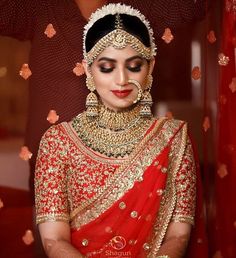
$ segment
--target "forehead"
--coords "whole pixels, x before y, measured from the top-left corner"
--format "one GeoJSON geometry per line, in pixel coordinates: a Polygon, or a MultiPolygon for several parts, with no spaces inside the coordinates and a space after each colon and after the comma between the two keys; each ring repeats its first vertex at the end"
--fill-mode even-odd
{"type": "Polygon", "coordinates": [[[140,54],[131,47],[129,45],[124,48],[120,49],[117,49],[111,46],[107,47],[106,49],[101,52],[95,60],[95,61],[99,61],[99,59],[104,57],[117,60],[118,61],[125,61],[130,58],[135,56],[139,57],[138,56],[142,58],[140,54]]]}

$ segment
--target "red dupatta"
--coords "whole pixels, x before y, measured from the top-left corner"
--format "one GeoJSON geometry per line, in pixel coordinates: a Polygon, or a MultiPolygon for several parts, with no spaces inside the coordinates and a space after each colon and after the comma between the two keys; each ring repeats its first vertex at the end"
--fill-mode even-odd
{"type": "MultiPolygon", "coordinates": [[[[169,209],[168,214],[163,221],[162,233],[158,237],[152,248],[150,243],[155,239],[154,235],[153,228],[157,221],[157,215],[159,210],[163,192],[165,191],[167,179],[167,170],[169,159],[170,145],[172,140],[182,127],[184,123],[177,121],[168,126],[162,126],[169,123],[165,120],[156,122],[130,158],[124,165],[120,167],[111,180],[110,184],[102,189],[99,195],[91,201],[88,206],[79,208],[72,213],[72,243],[80,252],[87,257],[147,257],[151,248],[157,249],[162,241],[174,208],[174,196],[169,209]]],[[[179,148],[180,154],[177,160],[176,171],[180,163],[184,148],[179,148]]]]}

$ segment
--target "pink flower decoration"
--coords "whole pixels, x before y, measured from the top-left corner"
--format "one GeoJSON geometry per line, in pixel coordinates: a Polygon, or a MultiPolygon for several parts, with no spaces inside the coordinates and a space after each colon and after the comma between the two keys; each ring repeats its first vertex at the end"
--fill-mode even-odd
{"type": "Polygon", "coordinates": [[[236,10],[236,1],[234,0],[226,0],[225,3],[225,10],[228,12],[232,12],[232,14],[234,14],[236,10]]]}
{"type": "Polygon", "coordinates": [[[228,56],[226,56],[222,53],[221,52],[218,56],[218,61],[219,65],[223,66],[227,66],[230,60],[228,56]]]}
{"type": "Polygon", "coordinates": [[[4,204],[2,200],[0,198],[0,209],[4,207],[4,204]]]}
{"type": "Polygon", "coordinates": [[[22,238],[23,242],[27,245],[31,245],[34,241],[34,239],[33,234],[31,230],[26,230],[25,233],[22,238]]]}
{"type": "Polygon", "coordinates": [[[215,34],[216,33],[212,30],[208,33],[207,38],[209,42],[209,43],[213,44],[216,40],[215,34]]]}
{"type": "Polygon", "coordinates": [[[229,87],[233,94],[236,90],[236,77],[235,77],[233,78],[232,79],[232,80],[230,84],[229,83],[229,87]]]}
{"type": "Polygon", "coordinates": [[[29,150],[27,146],[23,146],[22,148],[21,146],[21,152],[20,150],[19,156],[22,160],[27,161],[30,159],[31,159],[32,155],[33,155],[29,150]]]}
{"type": "Polygon", "coordinates": [[[195,66],[192,70],[192,78],[195,80],[197,80],[201,78],[201,72],[199,67],[197,66],[195,66]]]}
{"type": "Polygon", "coordinates": [[[202,238],[198,238],[197,241],[198,245],[199,244],[203,243],[203,239],[202,238]]]}
{"type": "Polygon", "coordinates": [[[172,34],[171,30],[168,28],[166,28],[162,37],[162,38],[165,42],[165,43],[169,44],[174,38],[174,36],[172,34]]]}
{"type": "Polygon", "coordinates": [[[44,33],[48,38],[52,38],[56,33],[56,31],[51,23],[49,24],[48,24],[44,32],[44,33]]]}
{"type": "Polygon", "coordinates": [[[207,132],[210,127],[210,121],[209,117],[205,117],[204,119],[203,126],[204,131],[207,132]]]}
{"type": "Polygon", "coordinates": [[[58,116],[55,110],[50,110],[47,117],[47,121],[52,124],[55,124],[59,119],[59,114],[58,116]]]}
{"type": "Polygon", "coordinates": [[[73,70],[73,72],[76,76],[80,76],[84,74],[85,73],[83,65],[80,63],[76,63],[76,65],[73,70]]]}
{"type": "Polygon", "coordinates": [[[32,75],[32,73],[30,69],[28,64],[24,63],[26,64],[23,64],[20,71],[19,70],[19,75],[26,80],[32,75]]]}
{"type": "Polygon", "coordinates": [[[0,78],[2,78],[6,76],[7,74],[7,67],[6,66],[2,66],[1,68],[0,66],[0,78]]]}
{"type": "Polygon", "coordinates": [[[227,167],[225,164],[220,164],[218,170],[217,169],[217,174],[218,174],[220,178],[223,178],[228,174],[227,167]]]}

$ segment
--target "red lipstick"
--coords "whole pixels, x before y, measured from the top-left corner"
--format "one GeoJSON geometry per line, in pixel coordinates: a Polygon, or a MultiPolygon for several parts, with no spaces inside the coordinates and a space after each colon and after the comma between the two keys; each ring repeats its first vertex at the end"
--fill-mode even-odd
{"type": "Polygon", "coordinates": [[[132,89],[128,90],[129,89],[125,90],[112,90],[112,93],[116,96],[120,98],[124,98],[128,96],[132,91],[132,89]]]}

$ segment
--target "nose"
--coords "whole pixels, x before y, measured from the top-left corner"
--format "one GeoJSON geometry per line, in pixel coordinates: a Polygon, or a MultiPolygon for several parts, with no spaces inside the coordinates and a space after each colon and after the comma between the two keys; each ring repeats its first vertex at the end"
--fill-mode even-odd
{"type": "Polygon", "coordinates": [[[119,70],[118,68],[117,77],[117,85],[122,86],[124,86],[128,84],[128,77],[126,72],[124,68],[120,68],[119,70]]]}

